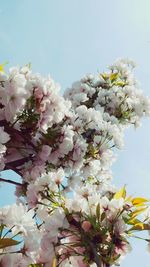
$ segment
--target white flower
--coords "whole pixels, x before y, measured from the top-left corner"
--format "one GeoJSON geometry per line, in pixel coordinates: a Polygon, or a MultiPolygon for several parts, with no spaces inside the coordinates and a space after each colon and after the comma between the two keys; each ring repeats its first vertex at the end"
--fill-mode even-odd
{"type": "Polygon", "coordinates": [[[58,233],[58,229],[62,227],[65,228],[67,228],[69,226],[67,220],[66,221],[64,210],[62,208],[58,208],[60,209],[57,209],[53,212],[51,216],[47,216],[47,218],[45,218],[45,227],[44,225],[45,230],[49,235],[50,236],[56,235],[58,233]]]}
{"type": "Polygon", "coordinates": [[[27,211],[27,207],[20,203],[21,204],[14,204],[8,208],[7,217],[5,220],[6,225],[11,228],[12,226],[12,231],[15,235],[16,234],[21,231],[22,232],[25,234],[26,234],[26,231],[30,229],[34,229],[35,225],[35,222],[33,218],[34,214],[34,211],[32,210],[27,211]]]}
{"type": "Polygon", "coordinates": [[[81,170],[83,172],[83,176],[86,178],[90,177],[91,176],[96,176],[101,167],[101,165],[100,160],[91,160],[88,164],[84,166],[81,170]]]}
{"type": "Polygon", "coordinates": [[[0,144],[4,144],[8,142],[10,139],[10,138],[9,134],[4,131],[4,127],[0,127],[0,144]]]}

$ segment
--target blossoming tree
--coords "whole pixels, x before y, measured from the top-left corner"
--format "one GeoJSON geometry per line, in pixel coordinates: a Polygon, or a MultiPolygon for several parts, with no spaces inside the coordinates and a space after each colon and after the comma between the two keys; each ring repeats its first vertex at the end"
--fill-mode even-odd
{"type": "MultiPolygon", "coordinates": [[[[131,125],[139,126],[141,118],[150,114],[150,100],[143,95],[133,75],[134,62],[127,60],[118,60],[111,66],[107,72],[95,75],[87,75],[72,85],[62,97],[59,93],[59,86],[53,81],[51,77],[45,78],[31,72],[29,65],[19,68],[11,68],[8,74],[4,73],[2,64],[0,72],[0,165],[1,175],[0,182],[6,182],[16,185],[16,204],[0,208],[0,267],[7,267],[96,267],[106,267],[118,265],[126,253],[131,250],[128,237],[135,236],[137,231],[150,230],[150,219],[149,198],[127,196],[125,185],[119,191],[112,183],[111,166],[114,159],[114,150],[123,148],[123,131],[131,125]],[[20,175],[21,183],[3,178],[4,170],[11,170],[20,175]]],[[[147,237],[148,245],[150,247],[150,242],[147,237]]]]}

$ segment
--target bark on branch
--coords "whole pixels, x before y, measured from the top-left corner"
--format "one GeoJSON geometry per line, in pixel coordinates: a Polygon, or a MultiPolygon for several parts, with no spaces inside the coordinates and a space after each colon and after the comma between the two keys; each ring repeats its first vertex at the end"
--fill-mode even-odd
{"type": "Polygon", "coordinates": [[[13,161],[6,163],[5,164],[5,169],[11,168],[12,169],[20,166],[27,162],[28,161],[33,159],[31,158],[33,157],[29,156],[27,157],[13,161]]]}
{"type": "Polygon", "coordinates": [[[0,178],[0,182],[4,182],[12,184],[19,186],[23,186],[24,185],[18,182],[13,181],[8,179],[0,178]]]}

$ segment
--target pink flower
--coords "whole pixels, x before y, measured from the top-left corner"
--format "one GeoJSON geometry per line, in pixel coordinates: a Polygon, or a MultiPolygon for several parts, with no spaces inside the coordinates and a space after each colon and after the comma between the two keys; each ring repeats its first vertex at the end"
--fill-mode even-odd
{"type": "Polygon", "coordinates": [[[88,267],[89,265],[83,262],[83,257],[79,256],[77,259],[78,266],[81,267],[88,267]]]}
{"type": "Polygon", "coordinates": [[[47,160],[49,155],[50,155],[52,148],[51,147],[47,145],[43,145],[42,150],[41,152],[40,150],[39,156],[42,161],[46,161],[47,160]]]}
{"type": "Polygon", "coordinates": [[[43,97],[43,93],[42,89],[37,87],[38,88],[35,88],[34,92],[34,96],[35,96],[37,100],[38,98],[38,101],[41,101],[43,97]]]}

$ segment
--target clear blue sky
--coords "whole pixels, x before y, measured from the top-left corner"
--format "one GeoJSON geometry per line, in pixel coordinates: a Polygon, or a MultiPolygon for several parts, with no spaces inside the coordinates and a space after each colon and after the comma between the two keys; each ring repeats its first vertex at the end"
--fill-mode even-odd
{"type": "MultiPolygon", "coordinates": [[[[103,70],[118,57],[129,57],[135,60],[139,65],[136,71],[136,74],[140,81],[145,94],[150,96],[150,0],[55,0],[0,0],[0,62],[8,60],[11,65],[21,65],[31,62],[33,70],[41,73],[45,75],[49,73],[62,85],[62,91],[67,87],[75,80],[80,78],[84,74],[88,72],[97,72],[97,70],[103,70]]],[[[114,179],[114,183],[119,186],[126,183],[129,194],[143,195],[149,198],[150,192],[150,141],[149,137],[150,127],[150,119],[145,119],[141,128],[137,130],[131,129],[127,131],[125,138],[125,147],[123,151],[119,153],[118,158],[113,167],[114,179]]],[[[136,266],[137,267],[150,267],[150,256],[145,249],[145,243],[136,240],[133,244],[133,252],[127,256],[121,266],[126,267],[136,266]]],[[[12,187],[5,186],[0,189],[0,205],[8,204],[14,202],[12,187]]],[[[6,173],[2,176],[12,178],[12,173],[6,173]]]]}

